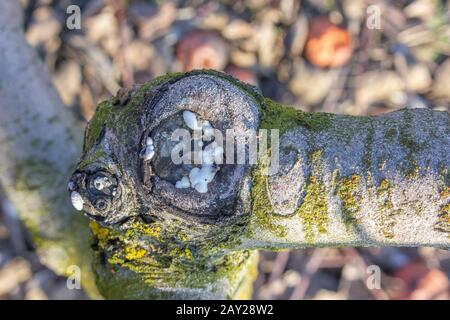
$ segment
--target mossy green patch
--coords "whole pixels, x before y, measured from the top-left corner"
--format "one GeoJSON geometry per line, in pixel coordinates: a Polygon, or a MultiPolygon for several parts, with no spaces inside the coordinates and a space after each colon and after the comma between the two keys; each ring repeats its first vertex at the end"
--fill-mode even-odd
{"type": "Polygon", "coordinates": [[[133,277],[139,277],[141,283],[145,283],[141,290],[150,295],[162,288],[182,287],[191,289],[204,288],[218,283],[219,278],[230,282],[230,289],[237,285],[239,273],[244,267],[249,256],[249,251],[236,251],[226,254],[214,243],[198,239],[195,243],[184,233],[180,231],[180,223],[168,222],[156,222],[149,224],[137,219],[127,222],[127,230],[101,227],[97,222],[91,222],[90,226],[93,234],[95,251],[100,255],[96,258],[104,261],[103,266],[96,266],[99,272],[121,274],[127,270],[133,273],[133,277]]]}
{"type": "Polygon", "coordinates": [[[290,129],[297,126],[303,126],[313,131],[319,131],[324,130],[329,127],[333,116],[332,114],[318,112],[314,113],[305,112],[292,107],[283,105],[275,102],[268,98],[264,98],[264,105],[261,111],[262,115],[261,128],[266,129],[279,129],[281,134],[290,129]]]}
{"type": "Polygon", "coordinates": [[[102,101],[97,107],[94,115],[88,125],[86,129],[86,134],[85,136],[83,150],[86,151],[91,149],[94,144],[98,141],[100,137],[104,126],[106,126],[110,121],[111,116],[112,118],[113,106],[110,101],[102,101]]]}
{"type": "Polygon", "coordinates": [[[180,77],[183,73],[170,73],[166,75],[158,77],[140,86],[132,93],[131,98],[125,105],[121,106],[117,105],[120,99],[116,96],[111,98],[110,100],[101,102],[97,107],[94,115],[86,128],[86,134],[83,147],[84,151],[91,149],[94,144],[98,142],[104,128],[119,130],[128,128],[128,124],[132,117],[138,118],[140,109],[146,96],[152,88],[159,86],[175,78],[180,77]]]}
{"type": "Polygon", "coordinates": [[[306,194],[301,205],[296,212],[301,219],[306,240],[309,244],[314,242],[316,232],[323,233],[327,233],[327,226],[329,222],[328,209],[327,189],[324,183],[320,173],[322,169],[321,159],[322,157],[322,150],[313,150],[310,155],[310,161],[312,165],[312,171],[306,186],[306,194]]]}
{"type": "Polygon", "coordinates": [[[267,185],[267,175],[263,172],[265,172],[265,168],[262,162],[253,169],[253,180],[251,192],[252,202],[252,213],[256,220],[258,225],[271,232],[279,237],[283,237],[287,234],[284,228],[276,222],[277,218],[274,214],[273,207],[268,194],[267,185]]]}
{"type": "Polygon", "coordinates": [[[337,193],[340,199],[341,199],[342,207],[343,220],[347,230],[352,226],[354,226],[357,222],[355,215],[360,209],[360,204],[361,198],[357,191],[360,185],[361,181],[360,175],[351,175],[353,176],[343,178],[338,182],[338,186],[337,193]]]}
{"type": "Polygon", "coordinates": [[[124,130],[131,119],[138,119],[141,115],[141,108],[146,107],[143,103],[148,94],[150,93],[151,89],[162,85],[172,80],[182,77],[183,73],[169,73],[169,74],[158,77],[140,86],[132,95],[130,100],[125,105],[118,108],[117,117],[116,123],[120,129],[121,124],[125,125],[124,130]]]}
{"type": "Polygon", "coordinates": [[[242,300],[246,300],[251,299],[253,291],[253,287],[254,283],[258,275],[258,253],[255,251],[249,259],[248,267],[243,278],[239,284],[236,290],[232,295],[228,296],[229,299],[242,300]]]}

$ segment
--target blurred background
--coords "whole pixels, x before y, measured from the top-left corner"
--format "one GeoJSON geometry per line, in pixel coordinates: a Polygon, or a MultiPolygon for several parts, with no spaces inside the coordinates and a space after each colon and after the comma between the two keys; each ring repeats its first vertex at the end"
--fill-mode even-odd
{"type": "MultiPolygon", "coordinates": [[[[53,81],[65,104],[79,119],[81,131],[94,112],[97,103],[114,95],[121,86],[130,87],[166,73],[205,68],[221,70],[259,87],[265,96],[306,111],[322,111],[355,115],[374,115],[402,108],[430,108],[450,112],[450,2],[435,0],[392,1],[360,0],[335,1],[331,0],[152,1],[136,0],[21,0],[24,8],[24,26],[27,40],[37,51],[52,75],[53,81]],[[80,13],[80,29],[76,24],[77,7],[80,13]]],[[[450,299],[450,251],[427,248],[406,248],[328,249],[324,248],[286,252],[261,252],[260,273],[254,287],[254,299],[450,299]],[[373,266],[381,270],[381,289],[368,289],[373,266]]],[[[0,197],[0,299],[88,299],[83,290],[67,290],[66,281],[40,264],[30,239],[7,200],[0,197]]]]}

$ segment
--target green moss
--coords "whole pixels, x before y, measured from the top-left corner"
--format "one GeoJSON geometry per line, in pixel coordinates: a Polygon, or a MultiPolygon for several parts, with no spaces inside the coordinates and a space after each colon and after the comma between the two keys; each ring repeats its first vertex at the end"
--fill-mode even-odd
{"type": "Polygon", "coordinates": [[[416,153],[423,150],[424,149],[426,145],[425,144],[421,144],[416,142],[410,137],[405,134],[405,135],[400,136],[400,138],[399,140],[402,145],[411,152],[416,153]]]}
{"type": "MultiPolygon", "coordinates": [[[[156,78],[139,87],[136,91],[132,93],[131,99],[123,106],[118,105],[119,97],[114,97],[99,104],[95,113],[87,128],[84,144],[84,151],[89,150],[98,142],[105,127],[119,132],[123,131],[127,133],[130,127],[126,125],[135,118],[138,120],[144,100],[153,88],[189,75],[202,74],[212,75],[228,81],[249,96],[253,98],[260,109],[262,118],[261,128],[270,129],[279,129],[281,133],[295,126],[303,126],[314,131],[318,131],[326,129],[329,125],[333,115],[325,113],[309,113],[279,104],[269,99],[262,97],[255,88],[221,72],[210,70],[203,70],[199,71],[194,71],[186,74],[178,73],[170,74],[156,78]]],[[[117,134],[118,137],[127,136],[126,134],[117,134]]]]}
{"type": "Polygon", "coordinates": [[[51,124],[52,124],[58,121],[59,119],[57,115],[56,115],[54,116],[53,116],[47,119],[48,123],[51,124]]]}
{"type": "Polygon", "coordinates": [[[445,204],[441,209],[441,213],[440,213],[438,221],[436,225],[436,228],[442,231],[449,233],[449,238],[450,236],[450,204],[445,204]]]}
{"type": "Polygon", "coordinates": [[[306,234],[306,241],[313,244],[314,240],[315,228],[320,233],[326,233],[327,231],[326,226],[328,222],[328,207],[326,197],[323,195],[326,190],[323,184],[316,180],[315,177],[310,177],[308,184],[304,201],[297,211],[298,214],[302,220],[303,229],[306,234]]]}
{"type": "Polygon", "coordinates": [[[322,150],[316,150],[310,153],[310,160],[313,167],[311,175],[307,183],[306,190],[306,194],[302,203],[296,212],[302,221],[303,229],[306,235],[306,240],[309,244],[314,242],[316,232],[323,233],[327,233],[327,226],[329,222],[328,210],[327,189],[320,176],[320,172],[322,167],[321,160],[322,154],[322,150]]]}
{"type": "MultiPolygon", "coordinates": [[[[127,229],[123,231],[103,227],[95,222],[91,222],[90,226],[93,234],[95,251],[100,255],[96,258],[104,261],[102,265],[97,266],[100,279],[107,274],[124,274],[128,277],[136,277],[141,284],[141,289],[148,297],[153,294],[161,298],[160,293],[155,293],[161,288],[167,287],[172,288],[176,287],[193,289],[198,288],[204,289],[212,285],[220,283],[219,279],[230,282],[230,290],[237,287],[240,273],[245,266],[250,255],[249,251],[237,251],[227,254],[223,254],[214,243],[201,241],[191,242],[189,237],[178,231],[180,224],[172,222],[157,222],[150,224],[137,220],[128,222],[127,229]],[[142,286],[143,282],[147,286],[142,286]]],[[[115,283],[108,278],[103,280],[108,282],[108,288],[115,283]]]]}
{"type": "MultiPolygon", "coordinates": [[[[361,116],[357,117],[318,112],[305,112],[292,107],[280,104],[268,98],[264,98],[260,108],[262,119],[260,127],[264,129],[279,129],[281,134],[292,128],[299,127],[303,127],[313,132],[319,133],[326,130],[330,135],[337,137],[349,145],[354,137],[368,130],[366,146],[369,152],[373,141],[373,128],[371,125],[373,118],[369,116],[361,116]],[[352,119],[351,123],[347,126],[333,126],[333,121],[342,121],[347,124],[346,119],[352,119]]],[[[370,160],[370,152],[365,158],[366,161],[370,160]]]]}
{"type": "Polygon", "coordinates": [[[236,291],[228,297],[229,299],[242,300],[247,300],[252,298],[253,289],[254,281],[256,280],[258,273],[258,254],[256,251],[249,259],[248,267],[243,278],[237,287],[236,291]]]}
{"type": "Polygon", "coordinates": [[[164,75],[157,77],[148,82],[150,87],[155,87],[163,84],[175,78],[181,77],[184,74],[180,72],[171,72],[173,73],[168,73],[164,75]]]}
{"type": "Polygon", "coordinates": [[[139,222],[135,221],[130,223],[130,227],[125,231],[125,238],[134,238],[143,236],[150,237],[157,241],[161,241],[162,240],[162,236],[161,231],[162,233],[161,226],[160,226],[156,224],[146,224],[139,222]]]}
{"type": "Polygon", "coordinates": [[[206,299],[216,297],[217,293],[222,298],[234,298],[239,297],[248,299],[251,291],[251,285],[254,279],[253,275],[256,268],[257,257],[254,253],[246,252],[239,252],[235,257],[228,256],[222,260],[222,264],[213,272],[203,272],[199,270],[191,270],[187,268],[183,270],[173,269],[162,269],[154,268],[146,273],[141,270],[134,271],[128,268],[109,265],[100,267],[101,259],[98,253],[95,259],[99,278],[98,284],[105,297],[111,299],[206,299]],[[185,280],[172,282],[176,278],[185,280]]]}
{"type": "Polygon", "coordinates": [[[379,194],[382,194],[389,195],[392,188],[391,183],[386,179],[382,179],[380,183],[378,189],[379,194]]]}
{"type": "Polygon", "coordinates": [[[353,176],[343,178],[338,182],[338,186],[337,193],[341,200],[342,206],[342,211],[344,223],[348,231],[351,226],[355,226],[357,221],[355,217],[355,213],[359,212],[361,198],[357,191],[360,185],[360,175],[351,175],[353,176]]]}
{"type": "Polygon", "coordinates": [[[105,127],[115,130],[126,130],[129,126],[126,124],[130,121],[130,117],[138,118],[140,114],[139,111],[146,96],[152,88],[163,84],[175,78],[180,77],[183,73],[168,73],[170,74],[158,77],[142,85],[133,93],[131,98],[125,105],[121,106],[117,105],[119,100],[117,96],[111,98],[110,100],[101,102],[97,107],[94,115],[87,127],[83,150],[87,151],[92,148],[94,144],[98,142],[104,128],[105,127]]]}
{"type": "Polygon", "coordinates": [[[253,180],[251,192],[252,202],[252,213],[256,220],[258,225],[268,230],[274,234],[279,237],[283,237],[287,234],[284,228],[276,223],[277,218],[274,216],[273,207],[268,194],[267,185],[267,176],[264,172],[264,164],[258,164],[253,170],[253,180]]]}
{"type": "Polygon", "coordinates": [[[445,199],[450,198],[450,188],[449,186],[445,186],[447,187],[444,187],[440,193],[440,197],[441,199],[445,199]]]}
{"type": "Polygon", "coordinates": [[[118,108],[116,125],[117,124],[120,128],[121,124],[126,126],[120,129],[127,129],[127,124],[130,120],[134,118],[138,119],[141,115],[141,108],[145,106],[143,103],[148,94],[150,93],[151,89],[162,85],[172,80],[180,78],[184,75],[181,73],[169,73],[169,74],[158,77],[142,85],[138,88],[136,92],[133,92],[131,99],[125,105],[118,108]]]}
{"type": "Polygon", "coordinates": [[[333,115],[326,113],[310,113],[299,110],[289,106],[285,106],[275,102],[272,99],[264,98],[264,106],[262,110],[261,109],[262,115],[261,128],[266,129],[279,129],[281,134],[289,129],[298,126],[303,126],[313,131],[320,131],[329,128],[333,115]]]}
{"type": "Polygon", "coordinates": [[[97,107],[94,115],[88,125],[86,129],[86,134],[84,142],[83,150],[87,151],[91,149],[94,144],[98,141],[101,135],[104,126],[108,124],[112,116],[113,108],[111,101],[105,101],[100,103],[97,107]]]}
{"type": "Polygon", "coordinates": [[[410,179],[416,179],[419,177],[421,169],[416,160],[411,158],[408,159],[409,166],[408,164],[405,171],[406,177],[408,177],[410,179]]]}

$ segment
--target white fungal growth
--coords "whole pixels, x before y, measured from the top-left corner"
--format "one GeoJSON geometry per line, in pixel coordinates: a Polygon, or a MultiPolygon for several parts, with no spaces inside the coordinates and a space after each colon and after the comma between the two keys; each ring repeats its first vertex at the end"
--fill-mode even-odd
{"type": "Polygon", "coordinates": [[[214,157],[212,153],[208,149],[209,146],[203,150],[202,155],[202,164],[208,165],[212,165],[214,162],[214,157]]]}
{"type": "Polygon", "coordinates": [[[153,140],[149,137],[147,137],[146,141],[146,145],[144,157],[144,160],[147,161],[151,160],[154,157],[155,153],[154,149],[153,140]]]}
{"type": "Polygon", "coordinates": [[[222,163],[223,159],[223,153],[224,151],[222,147],[220,146],[214,141],[214,142],[208,145],[202,152],[202,163],[207,165],[211,165],[214,163],[218,164],[222,163]]]}
{"type": "Polygon", "coordinates": [[[151,148],[147,147],[145,153],[144,160],[147,161],[151,160],[154,157],[155,153],[153,148],[151,148]]]}
{"type": "Polygon", "coordinates": [[[180,180],[176,182],[175,187],[178,188],[189,188],[191,186],[190,183],[189,178],[185,176],[186,177],[184,177],[180,180]]]}
{"type": "Polygon", "coordinates": [[[183,114],[183,118],[185,123],[190,129],[194,130],[198,130],[201,128],[198,123],[196,115],[192,112],[188,111],[184,111],[183,114]]]}
{"type": "Polygon", "coordinates": [[[102,190],[109,187],[111,184],[108,178],[106,177],[96,177],[94,180],[94,186],[96,189],[101,191],[102,190]]]}
{"type": "Polygon", "coordinates": [[[196,114],[190,111],[184,111],[183,114],[183,119],[186,125],[191,129],[195,131],[199,131],[203,130],[204,134],[203,133],[204,139],[205,141],[209,141],[211,138],[213,134],[213,129],[209,121],[204,121],[198,120],[196,114]]]}
{"type": "Polygon", "coordinates": [[[192,187],[200,193],[206,193],[208,190],[208,184],[213,180],[218,168],[213,166],[214,163],[222,163],[223,155],[223,148],[215,142],[213,142],[208,145],[202,150],[204,143],[203,141],[211,141],[214,135],[214,129],[209,121],[198,120],[196,114],[190,111],[183,111],[183,119],[187,127],[194,130],[194,140],[200,148],[194,155],[194,157],[202,160],[202,168],[193,168],[190,172],[189,177],[184,177],[180,180],[176,182],[175,187],[178,188],[187,188],[192,187]]]}
{"type": "Polygon", "coordinates": [[[193,168],[190,172],[189,177],[191,185],[200,193],[205,193],[209,190],[208,189],[207,185],[212,181],[215,175],[216,171],[217,170],[212,167],[214,166],[206,165],[201,168],[202,169],[197,168],[193,168]]]}
{"type": "Polygon", "coordinates": [[[71,192],[71,196],[70,194],[72,204],[76,210],[80,211],[83,209],[84,201],[80,194],[78,192],[75,191],[71,192]]]}
{"type": "Polygon", "coordinates": [[[202,127],[203,131],[203,137],[202,137],[204,141],[210,141],[214,135],[214,130],[209,122],[206,123],[208,124],[206,124],[202,127]]]}

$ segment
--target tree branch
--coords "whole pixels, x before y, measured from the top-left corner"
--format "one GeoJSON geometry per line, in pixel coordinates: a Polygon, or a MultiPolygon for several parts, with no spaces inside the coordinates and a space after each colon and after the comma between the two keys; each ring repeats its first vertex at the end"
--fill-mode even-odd
{"type": "Polygon", "coordinates": [[[256,272],[257,248],[282,249],[325,246],[431,246],[448,249],[450,240],[450,114],[425,110],[404,110],[376,117],[360,117],[307,113],[283,106],[261,96],[256,89],[218,72],[206,71],[165,76],[130,91],[121,91],[116,97],[99,105],[86,133],[82,155],[69,184],[72,202],[91,219],[92,242],[90,247],[87,219],[70,208],[66,187],[74,160],[81,152],[81,137],[75,120],[62,105],[42,64],[26,43],[21,29],[20,8],[16,0],[0,1],[0,181],[4,191],[31,232],[39,254],[44,263],[60,274],[67,274],[67,267],[74,264],[81,267],[83,285],[93,297],[98,297],[91,266],[99,289],[105,298],[249,298],[256,272]],[[236,136],[224,142],[247,141],[255,130],[261,129],[260,138],[270,135],[269,160],[279,158],[279,168],[261,157],[257,163],[213,165],[214,173],[207,171],[208,184],[193,185],[204,173],[188,178],[189,188],[176,188],[177,182],[195,172],[193,165],[175,165],[169,155],[175,144],[168,138],[175,129],[188,125],[182,114],[187,110],[223,134],[232,128],[236,136]]]}
{"type": "Polygon", "coordinates": [[[25,223],[31,234],[42,262],[61,275],[67,275],[69,266],[76,265],[81,268],[82,284],[93,297],[98,296],[91,269],[88,220],[80,215],[76,215],[67,198],[66,188],[68,177],[81,150],[81,141],[80,128],[73,117],[63,105],[51,83],[50,77],[33,50],[26,43],[22,30],[21,8],[19,2],[14,0],[7,0],[0,2],[0,88],[0,182],[7,196],[19,213],[20,217],[25,223]]]}
{"type": "Polygon", "coordinates": [[[221,73],[210,71],[165,76],[130,91],[123,91],[116,97],[99,105],[86,133],[83,155],[70,182],[70,189],[75,205],[91,218],[95,244],[95,268],[99,289],[106,298],[223,298],[247,295],[254,272],[256,258],[255,249],[281,249],[326,246],[420,246],[449,247],[450,117],[448,113],[428,110],[403,110],[376,117],[358,117],[304,112],[280,105],[261,96],[256,89],[221,73]],[[215,166],[216,172],[206,189],[194,184],[193,165],[174,165],[170,156],[174,146],[169,137],[176,128],[190,126],[184,115],[185,110],[191,112],[205,125],[205,121],[225,135],[226,129],[234,129],[235,138],[226,137],[226,143],[246,139],[254,129],[277,129],[281,138],[277,144],[277,131],[260,132],[260,137],[269,132],[271,157],[279,153],[279,167],[267,168],[269,175],[265,174],[268,162],[260,157],[258,164],[226,164],[215,166]],[[177,188],[177,181],[189,175],[191,188],[177,188]]]}

